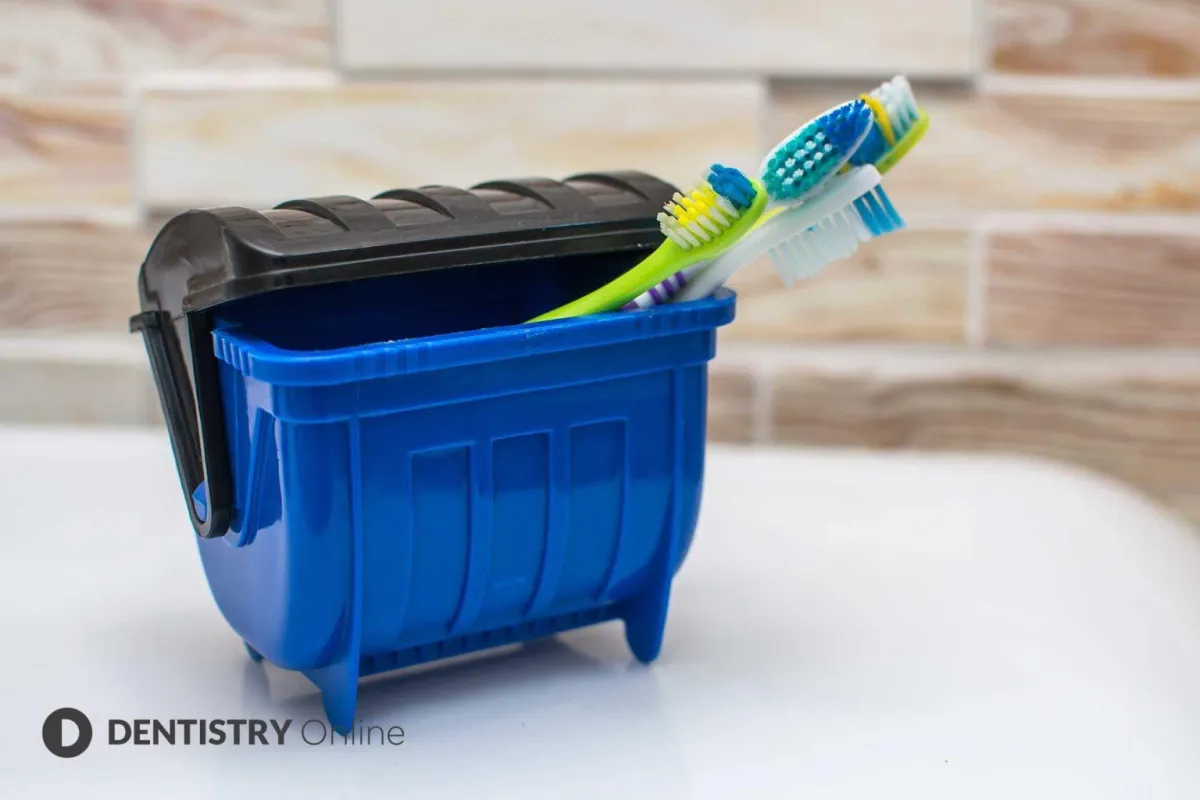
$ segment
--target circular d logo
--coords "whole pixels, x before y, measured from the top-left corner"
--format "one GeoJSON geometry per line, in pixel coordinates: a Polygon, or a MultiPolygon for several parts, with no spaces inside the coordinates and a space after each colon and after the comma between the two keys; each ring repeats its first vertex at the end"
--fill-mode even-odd
{"type": "Polygon", "coordinates": [[[88,747],[92,739],[92,726],[86,715],[74,708],[64,707],[52,712],[46,719],[42,728],[42,738],[47,749],[53,754],[61,758],[73,758],[83,753],[88,747]],[[72,738],[70,727],[77,729],[77,735],[72,738]]]}

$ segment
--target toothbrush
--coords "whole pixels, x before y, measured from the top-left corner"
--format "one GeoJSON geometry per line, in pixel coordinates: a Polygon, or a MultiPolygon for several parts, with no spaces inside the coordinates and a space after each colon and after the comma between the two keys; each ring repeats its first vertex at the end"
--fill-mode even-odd
{"type": "MultiPolygon", "coordinates": [[[[799,215],[783,216],[778,206],[789,199],[801,202],[821,190],[834,172],[844,175],[853,168],[873,164],[882,176],[914,148],[929,128],[929,116],[918,106],[907,78],[898,75],[869,93],[832,109],[799,128],[775,148],[762,164],[763,179],[772,195],[772,205],[748,237],[723,258],[718,271],[703,263],[674,275],[625,305],[626,312],[674,301],[693,300],[717,288],[752,258],[737,258],[737,252],[745,252],[755,242],[795,239],[798,246],[808,242],[819,254],[821,244],[832,245],[835,238],[843,243],[832,251],[852,254],[858,242],[847,252],[848,240],[838,234],[838,227],[824,230],[825,242],[811,229],[795,235],[799,215]],[[850,158],[826,158],[832,147],[815,148],[831,127],[845,135],[836,147],[840,153],[851,149],[850,158]],[[862,113],[859,104],[869,109],[871,121],[862,137],[853,125],[838,126],[862,113]],[[801,162],[792,155],[804,151],[820,156],[812,164],[801,162]],[[787,174],[787,167],[799,167],[798,174],[787,174]],[[711,273],[699,281],[695,278],[702,273],[711,273]],[[762,229],[774,227],[774,234],[762,229]],[[824,169],[814,169],[819,162],[824,169]]],[[[788,286],[803,272],[813,276],[835,258],[820,260],[785,247],[763,247],[771,252],[776,268],[788,286]]],[[[871,219],[880,219],[884,223],[866,239],[904,227],[904,222],[880,186],[876,193],[882,214],[863,204],[871,219]]],[[[842,184],[842,195],[855,184],[842,184]]]]}
{"type": "Polygon", "coordinates": [[[777,145],[763,160],[759,171],[773,206],[797,204],[820,192],[823,186],[846,166],[874,128],[874,115],[866,102],[860,98],[830,109],[794,131],[777,145]]]}
{"type": "Polygon", "coordinates": [[[749,178],[737,169],[714,163],[703,181],[685,195],[677,192],[657,218],[666,240],[639,264],[604,286],[583,297],[534,318],[531,323],[617,310],[646,290],[687,267],[714,259],[750,231],[766,209],[768,195],[763,183],[749,178]]]}
{"type": "Polygon", "coordinates": [[[740,268],[766,252],[786,286],[791,286],[796,279],[814,276],[830,263],[851,256],[861,243],[903,228],[904,222],[883,190],[879,171],[868,164],[836,177],[819,196],[802,204],[780,209],[766,218],[732,248],[706,268],[689,278],[683,288],[674,295],[671,302],[683,302],[705,297],[718,288],[740,268]]]}
{"type": "MultiPolygon", "coordinates": [[[[839,105],[814,118],[793,132],[776,146],[761,163],[760,173],[769,197],[768,210],[758,224],[762,225],[767,216],[777,213],[778,207],[795,205],[820,192],[827,182],[847,166],[851,158],[874,128],[874,117],[867,103],[860,99],[839,105]]],[[[706,264],[698,264],[670,275],[624,305],[622,310],[634,310],[669,302],[682,286],[706,268],[706,264]]]]}
{"type": "Polygon", "coordinates": [[[690,277],[700,270],[705,265],[698,265],[677,272],[621,307],[622,311],[631,311],[669,303],[674,296],[685,286],[690,277]]]}
{"type": "Polygon", "coordinates": [[[874,164],[881,174],[885,174],[913,149],[924,136],[929,126],[929,116],[918,106],[910,84],[904,76],[897,76],[860,98],[871,110],[876,123],[866,139],[854,154],[850,163],[854,165],[874,164]]]}

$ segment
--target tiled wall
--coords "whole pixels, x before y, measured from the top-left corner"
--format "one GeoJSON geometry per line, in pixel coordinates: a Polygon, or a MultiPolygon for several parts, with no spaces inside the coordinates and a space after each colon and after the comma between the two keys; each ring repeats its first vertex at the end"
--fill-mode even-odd
{"type": "Polygon", "coordinates": [[[267,206],[290,197],[331,193],[370,195],[391,187],[633,166],[684,183],[714,157],[752,169],[766,147],[812,114],[897,72],[908,72],[934,121],[926,141],[888,179],[889,188],[912,230],[866,246],[858,257],[787,293],[765,266],[739,275],[739,321],[725,331],[713,378],[711,430],[718,440],[899,448],[982,449],[1059,457],[1128,480],[1198,521],[1200,513],[1200,4],[1186,0],[850,0],[836,3],[729,0],[480,3],[463,0],[4,0],[0,13],[0,419],[151,422],[157,414],[138,341],[122,331],[135,304],[134,275],[150,238],[165,215],[185,207],[226,203],[267,206]]]}

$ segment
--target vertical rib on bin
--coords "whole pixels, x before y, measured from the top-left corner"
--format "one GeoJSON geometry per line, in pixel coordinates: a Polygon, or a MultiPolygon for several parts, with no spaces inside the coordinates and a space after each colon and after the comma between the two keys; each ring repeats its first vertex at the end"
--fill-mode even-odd
{"type": "Polygon", "coordinates": [[[550,461],[548,495],[549,508],[546,544],[533,598],[525,612],[525,617],[535,617],[546,611],[556,593],[565,558],[570,516],[570,474],[569,429],[557,428],[550,432],[550,461]]]}
{"type": "Polygon", "coordinates": [[[474,624],[484,601],[492,555],[493,521],[493,443],[490,439],[475,442],[469,450],[469,513],[468,517],[467,570],[459,607],[449,628],[450,635],[460,635],[474,624]]]}

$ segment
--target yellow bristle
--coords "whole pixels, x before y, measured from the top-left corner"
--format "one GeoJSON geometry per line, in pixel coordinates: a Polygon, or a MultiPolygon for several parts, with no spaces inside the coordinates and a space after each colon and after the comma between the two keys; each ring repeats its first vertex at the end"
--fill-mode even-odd
{"type": "Polygon", "coordinates": [[[671,212],[685,226],[708,216],[710,208],[716,204],[716,192],[710,188],[705,187],[695,189],[687,196],[682,198],[675,204],[677,209],[671,212]]]}

